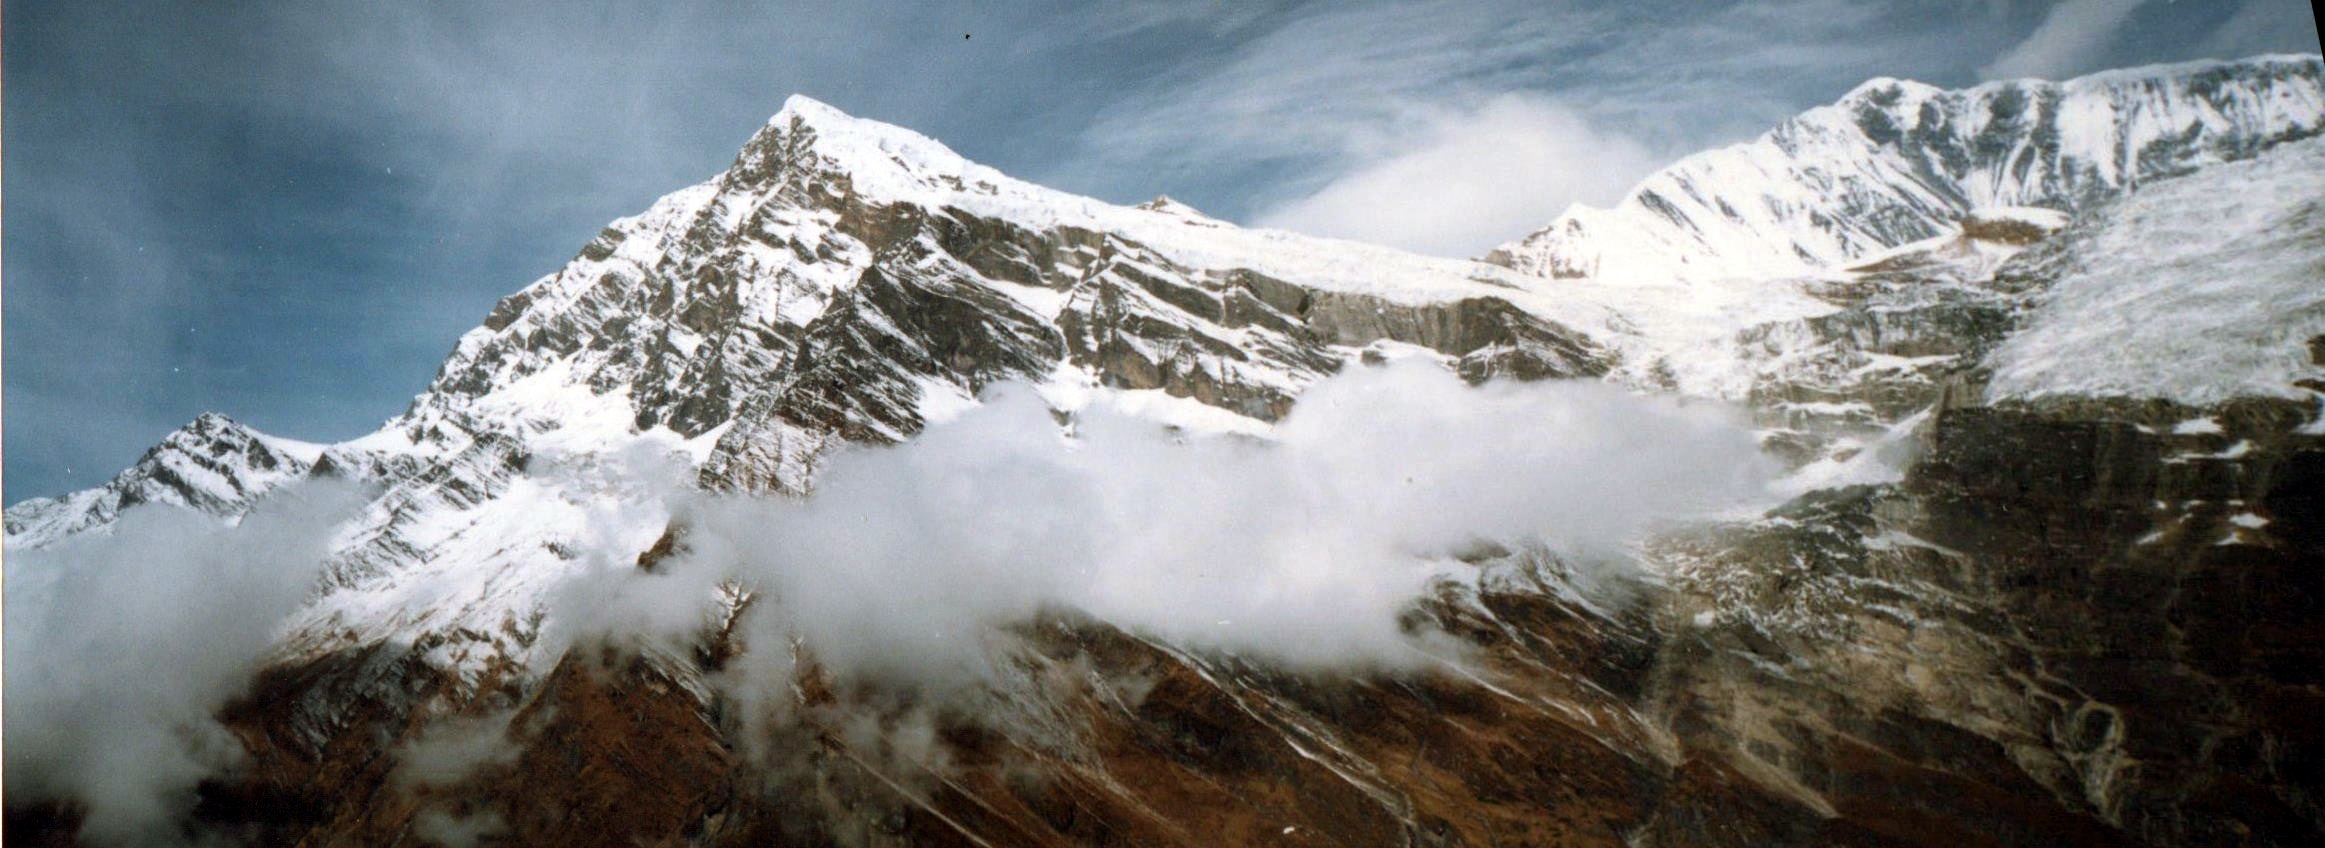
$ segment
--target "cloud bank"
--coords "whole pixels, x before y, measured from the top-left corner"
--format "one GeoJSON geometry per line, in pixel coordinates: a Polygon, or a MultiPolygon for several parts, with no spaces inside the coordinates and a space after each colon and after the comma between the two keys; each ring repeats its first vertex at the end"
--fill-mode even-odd
{"type": "MultiPolygon", "coordinates": [[[[1222,653],[1296,669],[1357,673],[1422,667],[1445,659],[1444,644],[1399,622],[1434,579],[1475,580],[1479,569],[1460,558],[1485,542],[1553,551],[1597,569],[1628,569],[1627,544],[1657,527],[1764,500],[1775,469],[1736,410],[1714,403],[1645,396],[1593,381],[1468,385],[1435,363],[1417,359],[1349,370],[1312,388],[1268,437],[1194,435],[1095,406],[1064,422],[1030,387],[998,386],[978,406],[898,447],[850,449],[833,457],[807,500],[699,493],[667,441],[643,435],[622,449],[530,468],[534,484],[590,495],[601,535],[575,540],[582,566],[546,597],[545,657],[605,639],[687,655],[711,632],[736,633],[744,650],[716,680],[755,724],[792,708],[797,659],[807,656],[841,685],[904,699],[967,693],[1004,675],[1021,627],[1053,612],[1084,615],[1181,650],[1222,653]],[[668,516],[685,530],[680,553],[643,570],[636,557],[668,516]]],[[[7,647],[8,781],[21,798],[74,798],[87,804],[84,837],[101,844],[152,844],[183,838],[197,783],[234,765],[240,745],[210,718],[243,689],[286,617],[308,597],[337,525],[357,504],[341,490],[307,483],[266,501],[236,527],[177,509],[132,510],[109,535],[10,556],[7,647]]],[[[497,718],[441,726],[397,752],[396,785],[441,788],[484,763],[506,761],[518,743],[497,718]]],[[[427,824],[453,843],[474,838],[495,825],[439,814],[427,824]]]]}
{"type": "Polygon", "coordinates": [[[2106,49],[2132,14],[2145,4],[2147,0],[2066,0],[2050,9],[2040,25],[2022,41],[1979,70],[1985,79],[2064,78],[2089,68],[2096,57],[2106,49]]]}
{"type": "Polygon", "coordinates": [[[237,762],[241,745],[212,718],[228,700],[243,692],[285,618],[308,596],[327,552],[331,528],[359,502],[353,487],[310,482],[269,498],[235,527],[174,507],[125,511],[110,535],[79,538],[49,549],[7,552],[5,689],[6,779],[11,801],[76,799],[86,806],[82,838],[103,845],[170,844],[181,840],[197,783],[237,762]]]}
{"type": "Polygon", "coordinates": [[[943,689],[985,681],[1012,640],[1007,628],[1052,611],[1073,611],[1188,650],[1219,651],[1296,667],[1347,670],[1409,667],[1431,660],[1398,620],[1433,578],[1472,579],[1476,571],[1455,557],[1483,542],[1542,544],[1575,557],[1626,562],[1625,545],[1649,530],[1761,497],[1773,472],[1747,425],[1722,405],[1634,395],[1599,383],[1490,384],[1473,388],[1434,364],[1352,369],[1311,389],[1268,440],[1178,434],[1150,422],[1091,409],[1073,421],[1070,438],[1030,389],[1000,387],[982,405],[895,448],[854,450],[834,458],[809,500],[708,499],[676,509],[689,552],[645,575],[633,569],[609,574],[617,585],[566,594],[598,601],[550,615],[683,639],[700,635],[717,585],[744,585],[756,598],[742,613],[744,689],[788,691],[794,643],[839,677],[878,685],[943,689]]]}

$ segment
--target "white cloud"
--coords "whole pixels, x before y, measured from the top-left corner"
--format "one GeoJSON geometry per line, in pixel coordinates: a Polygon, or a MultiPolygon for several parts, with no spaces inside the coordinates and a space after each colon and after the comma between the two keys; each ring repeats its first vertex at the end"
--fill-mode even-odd
{"type": "Polygon", "coordinates": [[[1444,102],[1463,92],[1492,94],[1539,83],[1540,57],[1583,48],[1613,29],[1617,12],[1571,4],[1495,3],[1416,5],[1367,3],[1333,4],[1300,11],[1239,43],[1218,60],[1186,64],[1098,113],[1085,134],[1086,167],[1108,170],[1126,167],[1196,177],[1226,162],[1302,161],[1301,172],[1336,158],[1381,154],[1383,145],[1405,141],[1399,125],[1414,118],[1415,104],[1444,102]]]}
{"type": "Polygon", "coordinates": [[[6,636],[6,780],[13,799],[76,799],[87,806],[80,836],[91,844],[165,844],[180,841],[198,782],[239,761],[242,746],[211,716],[245,688],[284,619],[312,590],[333,527],[356,503],[351,487],[310,482],[272,496],[232,528],[206,515],[164,506],[125,511],[108,535],[88,535],[45,550],[7,551],[6,636]]]}
{"type": "Polygon", "coordinates": [[[1259,225],[1384,244],[1443,256],[1472,256],[1538,228],[1572,203],[1610,204],[1659,162],[1643,145],[1628,137],[1596,128],[1579,113],[1546,98],[1509,93],[1470,110],[1440,112],[1423,120],[1427,125],[1407,150],[1361,164],[1310,194],[1263,211],[1254,218],[1259,225]]]}
{"type": "Polygon", "coordinates": [[[510,734],[510,722],[515,717],[513,712],[477,717],[455,717],[441,721],[427,728],[424,733],[398,749],[390,779],[391,783],[402,788],[455,786],[483,766],[511,764],[523,751],[510,734]]]}
{"type": "MultiPolygon", "coordinates": [[[[1469,386],[1438,365],[1414,359],[1384,368],[1358,367],[1311,388],[1267,440],[1190,436],[1099,407],[1079,414],[1070,439],[1031,389],[1004,386],[979,406],[899,447],[855,449],[832,458],[813,496],[803,501],[712,496],[692,489],[660,439],[648,437],[590,463],[540,452],[527,477],[592,491],[593,532],[576,539],[585,565],[549,595],[548,654],[592,638],[684,649],[718,619],[737,584],[756,592],[739,626],[744,648],[722,680],[748,722],[786,715],[796,646],[855,691],[969,697],[1000,673],[1020,627],[1048,611],[1075,610],[1148,639],[1308,669],[1410,668],[1444,659],[1443,643],[1401,621],[1434,578],[1476,579],[1457,555],[1487,541],[1570,557],[1578,594],[1599,599],[1634,575],[1624,544],[1646,531],[1763,499],[1772,473],[1746,420],[1723,404],[1637,395],[1594,381],[1469,386]],[[686,527],[686,551],[642,572],[631,526],[659,526],[672,514],[686,527]]],[[[7,654],[9,788],[33,798],[76,798],[88,804],[85,836],[97,843],[167,841],[182,830],[198,781],[234,764],[240,748],[210,717],[245,686],[288,613],[306,598],[334,526],[349,508],[304,485],[231,527],[172,508],[131,510],[110,535],[9,556],[7,654]]],[[[484,763],[505,762],[518,742],[496,717],[441,726],[395,752],[397,786],[443,788],[484,763]]],[[[456,845],[501,827],[496,819],[433,808],[414,824],[432,839],[456,845]]],[[[926,765],[929,754],[904,734],[886,756],[926,765]]]]}
{"type": "Polygon", "coordinates": [[[789,692],[796,644],[844,682],[942,693],[992,678],[1017,626],[1051,610],[1076,610],[1150,639],[1309,668],[1409,667],[1431,661],[1398,620],[1435,576],[1474,577],[1453,555],[1483,540],[1548,547],[1593,562],[1628,564],[1624,544],[1650,528],[1762,497],[1770,471],[1748,426],[1726,406],[1636,395],[1596,382],[1467,385],[1436,365],[1416,363],[1357,369],[1312,388],[1266,443],[1240,437],[1184,437],[1144,420],[1085,410],[1066,439],[1040,398],[1021,387],[987,394],[987,403],[898,447],[855,450],[834,458],[808,500],[719,499],[680,508],[689,553],[664,561],[653,575],[614,574],[620,596],[665,595],[666,601],[552,610],[550,618],[576,614],[616,634],[669,638],[698,634],[718,582],[733,579],[757,592],[743,620],[734,694],[754,712],[781,714],[767,694],[789,692]]]}
{"type": "Polygon", "coordinates": [[[1274,199],[1321,185],[1328,174],[1393,155],[1416,136],[1406,125],[1435,116],[1428,107],[1471,107],[1502,94],[1553,98],[1601,131],[1636,139],[1664,159],[1756,134],[1804,108],[1828,101],[1872,75],[1955,78],[1969,71],[1961,57],[1990,55],[2021,33],[2005,32],[1994,15],[1962,15],[1957,2],[1921,0],[1773,0],[1684,4],[1482,0],[1424,5],[1363,2],[1313,4],[1264,18],[1228,48],[1173,67],[1094,114],[1076,159],[1037,176],[1074,186],[1118,182],[1121,174],[1139,174],[1217,214],[1242,220],[1274,199]],[[1944,20],[1942,34],[1931,33],[1932,18],[1944,20]],[[1226,202],[1205,203],[1205,187],[1226,202]]]}
{"type": "Polygon", "coordinates": [[[1988,79],[2045,78],[2054,79],[2068,77],[2093,70],[2123,24],[2147,0],[2067,0],[2052,8],[2041,24],[2026,38],[1980,69],[1981,76],[1988,79]]]}

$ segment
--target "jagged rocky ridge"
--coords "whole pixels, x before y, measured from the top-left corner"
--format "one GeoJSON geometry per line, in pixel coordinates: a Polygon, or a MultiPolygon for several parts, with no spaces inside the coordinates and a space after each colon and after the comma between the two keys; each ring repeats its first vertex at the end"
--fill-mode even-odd
{"type": "Polygon", "coordinates": [[[169,435],[106,485],[57,498],[34,498],[8,507],[4,527],[9,540],[56,540],[107,526],[125,509],[148,504],[180,507],[222,515],[235,515],[272,488],[311,472],[324,446],[262,434],[217,413],[207,413],[169,435]]]}
{"type": "MultiPolygon", "coordinates": [[[[1740,282],[1698,298],[1616,280],[1558,279],[1232,227],[1173,203],[1118,209],[1011,181],[919,137],[794,99],[722,175],[609,227],[571,265],[506,300],[457,349],[428,391],[378,435],[313,451],[205,417],[104,489],[9,510],[12,547],[101,528],[131,502],[179,503],[224,515],[309,470],[376,481],[385,488],[346,535],[328,585],[251,697],[229,714],[255,757],[244,778],[211,786],[201,814],[256,841],[404,843],[424,809],[494,813],[516,843],[887,844],[2303,844],[2321,833],[2315,681],[2321,539],[2316,343],[2325,317],[2311,298],[2237,341],[2299,358],[2269,387],[2222,398],[1991,390],[1997,352],[2094,281],[2092,248],[2167,231],[2138,198],[2251,193],[2255,173],[2186,163],[2180,179],[2053,204],[2075,220],[1999,210],[1844,253],[1857,267],[1740,282]],[[1645,554],[1662,580],[1609,600],[1574,596],[1561,562],[1532,551],[1479,551],[1484,579],[1443,586],[1413,612],[1480,646],[1480,672],[1329,680],[1176,649],[1082,618],[1028,622],[1023,686],[990,693],[986,711],[1069,732],[1015,736],[958,716],[937,728],[946,766],[899,782],[847,727],[895,717],[806,679],[798,693],[813,717],[773,743],[796,767],[768,773],[698,677],[723,648],[711,637],[698,657],[538,655],[532,606],[567,568],[590,517],[571,497],[597,454],[644,437],[688,451],[703,487],[799,491],[830,444],[902,440],[998,380],[1035,381],[1056,407],[1116,403],[1192,428],[1263,431],[1304,385],[1370,352],[1435,354],[1473,377],[1593,376],[1749,401],[1805,495],[1767,518],[1658,539],[1645,554]],[[444,716],[513,709],[524,753],[452,787],[412,790],[388,781],[393,747],[444,716]]],[[[2281,185],[2242,226],[2160,264],[2205,269],[2258,245],[2286,272],[2251,277],[2270,292],[2317,279],[2319,144],[2263,134],[2233,147],[2281,185]]],[[[2208,75],[2305,79],[2315,126],[2315,58],[2101,77],[2066,87],[2208,75]]],[[[650,532],[629,541],[645,561],[677,541],[650,532]]],[[[2044,356],[2116,357],[2066,344],[2044,356]]]]}

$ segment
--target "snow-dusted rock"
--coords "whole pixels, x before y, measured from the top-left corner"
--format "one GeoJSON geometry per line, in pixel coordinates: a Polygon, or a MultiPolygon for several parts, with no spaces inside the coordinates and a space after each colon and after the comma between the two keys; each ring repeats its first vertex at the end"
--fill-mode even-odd
{"type": "Polygon", "coordinates": [[[125,509],[146,504],[193,509],[230,520],[277,486],[306,475],[319,459],[324,446],[264,434],[217,413],[206,413],[169,434],[131,466],[101,486],[55,498],[34,498],[10,506],[6,512],[6,533],[9,546],[43,546],[82,532],[103,530],[125,509]]]}

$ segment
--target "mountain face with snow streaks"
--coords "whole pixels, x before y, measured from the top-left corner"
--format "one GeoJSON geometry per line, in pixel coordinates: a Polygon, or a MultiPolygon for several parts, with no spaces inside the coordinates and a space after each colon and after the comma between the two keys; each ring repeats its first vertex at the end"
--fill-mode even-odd
{"type": "Polygon", "coordinates": [[[1748,143],[1697,154],[1648,178],[1611,210],[1576,207],[1546,228],[1491,252],[1487,260],[1547,276],[1628,280],[1758,278],[1842,267],[1892,247],[1945,234],[1968,213],[1988,207],[2038,207],[2073,212],[2149,181],[2244,157],[2275,144],[2319,133],[2325,73],[2315,57],[2285,56],[2110,72],[2063,82],[2005,81],[1953,92],[1905,80],[1877,79],[1863,84],[1833,105],[1812,109],[1748,143]]]}
{"type": "Polygon", "coordinates": [[[1014,181],[908,131],[855,119],[796,97],[744,149],[728,172],[608,227],[569,266],[499,303],[482,327],[464,336],[432,386],[396,426],[421,432],[497,403],[518,384],[552,382],[628,401],[632,427],[712,440],[704,468],[713,479],[795,491],[814,454],[831,441],[893,443],[919,430],[928,408],[964,403],[991,382],[1064,379],[1131,391],[1160,390],[1258,423],[1280,417],[1300,387],[1333,370],[1344,356],[1330,350],[1384,340],[1417,344],[1457,358],[1479,376],[1497,369],[1575,376],[1604,370],[1586,337],[1507,303],[1506,285],[1472,280],[1463,264],[1405,256],[1375,248],[1239,230],[1177,206],[1128,210],[1014,181]]]}
{"type": "MultiPolygon", "coordinates": [[[[203,784],[196,819],[251,843],[427,844],[448,815],[520,844],[1281,845],[2296,845],[2325,835],[2325,738],[2314,727],[2325,529],[2325,292],[2321,64],[2313,55],[2167,67],[1955,90],[1877,79],[1746,144],[1689,158],[1647,179],[1615,210],[1581,209],[1476,263],[1234,226],[1167,198],[1124,208],[1014,180],[912,132],[793,97],[720,174],[607,226],[566,265],[497,303],[406,410],[371,436],[309,446],[204,415],[101,488],[9,507],[11,558],[110,532],[125,509],[191,508],[229,522],[301,478],[351,479],[369,493],[250,692],[221,718],[248,754],[243,768],[203,784]],[[992,682],[940,705],[839,680],[796,641],[790,678],[738,698],[736,656],[786,647],[737,623],[770,588],[719,584],[715,615],[681,642],[581,643],[549,611],[578,575],[636,573],[709,545],[665,492],[809,499],[835,456],[913,440],[1012,383],[1027,386],[1066,428],[1095,409],[1264,444],[1308,390],[1342,371],[1418,358],[1474,383],[1574,378],[1739,404],[1784,471],[1782,507],[1638,539],[1635,574],[1556,552],[1485,541],[1447,556],[1475,579],[1433,579],[1399,622],[1456,644],[1460,661],[1418,672],[1323,673],[1187,646],[1073,609],[1048,609],[1004,628],[1013,647],[992,682]],[[447,727],[484,717],[505,726],[494,754],[443,785],[414,784],[399,763],[447,727]],[[2081,332],[2145,308],[2134,332],[2081,332]]],[[[11,806],[9,825],[70,835],[76,808],[11,806]]]]}
{"type": "Polygon", "coordinates": [[[205,414],[168,435],[129,468],[104,485],[54,499],[36,498],[8,507],[5,532],[10,539],[54,540],[105,527],[127,508],[148,504],[186,508],[224,517],[236,515],[277,486],[305,475],[315,466],[324,446],[264,435],[220,414],[205,414]]]}

